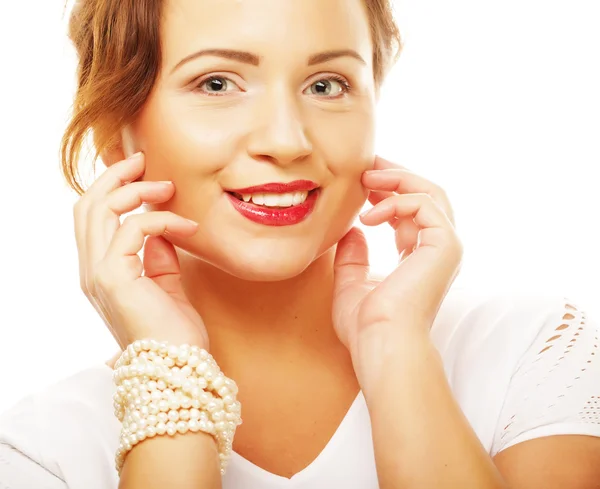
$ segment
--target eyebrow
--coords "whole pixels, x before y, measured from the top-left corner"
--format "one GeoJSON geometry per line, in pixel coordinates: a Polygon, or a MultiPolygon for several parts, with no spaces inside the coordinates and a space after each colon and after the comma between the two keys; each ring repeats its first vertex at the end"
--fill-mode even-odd
{"type": "MultiPolygon", "coordinates": [[[[172,73],[185,64],[193,60],[203,56],[216,56],[256,66],[260,65],[260,57],[250,52],[226,49],[206,49],[191,54],[182,59],[171,71],[172,73]]],[[[306,64],[310,66],[322,63],[341,57],[351,57],[366,65],[365,60],[356,51],[349,49],[343,49],[323,52],[311,55],[306,64]]]]}

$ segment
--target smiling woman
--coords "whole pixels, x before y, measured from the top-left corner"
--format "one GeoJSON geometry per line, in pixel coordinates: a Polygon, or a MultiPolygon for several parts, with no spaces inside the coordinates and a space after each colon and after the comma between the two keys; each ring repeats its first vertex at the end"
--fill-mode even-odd
{"type": "Polygon", "coordinates": [[[374,155],[376,103],[384,76],[402,47],[388,0],[78,0],[70,19],[70,35],[80,60],[73,116],[62,141],[63,174],[80,197],[73,213],[82,289],[121,348],[114,358],[20,401],[0,418],[0,485],[13,489],[269,488],[325,489],[499,489],[590,489],[600,478],[599,376],[598,321],[564,297],[485,296],[454,287],[464,253],[445,190],[419,175],[374,155]],[[353,222],[366,200],[374,206],[359,217],[366,226],[391,225],[400,263],[385,279],[370,275],[367,242],[353,222]],[[106,171],[88,187],[78,176],[81,149],[89,134],[106,171]],[[142,206],[144,212],[120,218],[142,206]]]}

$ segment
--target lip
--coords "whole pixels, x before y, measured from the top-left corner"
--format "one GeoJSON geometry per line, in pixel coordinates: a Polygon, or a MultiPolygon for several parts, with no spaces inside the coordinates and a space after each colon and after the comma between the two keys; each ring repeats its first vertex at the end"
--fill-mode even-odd
{"type": "MultiPolygon", "coordinates": [[[[240,200],[227,191],[226,194],[235,209],[244,217],[256,223],[269,226],[284,226],[298,224],[307,219],[313,210],[320,193],[320,189],[316,189],[309,193],[307,199],[301,204],[285,208],[269,208],[240,200]]],[[[240,192],[236,189],[235,192],[240,192]]]]}
{"type": "Polygon", "coordinates": [[[236,189],[225,189],[226,192],[231,192],[241,194],[266,193],[275,193],[273,194],[282,193],[280,194],[298,191],[310,191],[319,187],[319,184],[309,180],[297,180],[287,183],[277,182],[236,189]]]}

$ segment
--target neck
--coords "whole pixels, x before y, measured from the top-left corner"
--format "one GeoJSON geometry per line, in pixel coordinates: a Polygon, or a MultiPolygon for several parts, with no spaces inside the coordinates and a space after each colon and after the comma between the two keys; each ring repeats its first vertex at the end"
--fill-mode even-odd
{"type": "Polygon", "coordinates": [[[180,253],[182,278],[187,297],[203,318],[209,335],[211,353],[224,371],[231,375],[255,359],[275,365],[281,365],[281,360],[298,364],[317,359],[323,361],[335,361],[341,357],[346,357],[348,353],[338,339],[333,328],[331,316],[333,281],[333,261],[336,248],[332,248],[313,263],[301,274],[287,280],[275,282],[252,282],[241,280],[184,253],[180,253]]]}

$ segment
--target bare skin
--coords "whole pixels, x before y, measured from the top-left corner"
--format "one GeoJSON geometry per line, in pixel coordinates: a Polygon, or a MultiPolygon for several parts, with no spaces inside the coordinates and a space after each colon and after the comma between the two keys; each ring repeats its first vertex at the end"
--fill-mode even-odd
{"type": "Polygon", "coordinates": [[[361,1],[334,0],[301,2],[213,0],[169,0],[163,27],[163,68],[156,87],[135,124],[123,130],[123,149],[103,158],[108,166],[139,150],[145,152],[146,168],[143,180],[173,180],[175,196],[163,204],[146,205],[149,210],[167,210],[200,223],[200,230],[193,238],[168,237],[177,246],[185,294],[204,321],[210,340],[210,350],[225,374],[238,382],[244,422],[236,431],[234,450],[263,469],[289,478],[312,462],[326,445],[360,390],[348,351],[337,338],[331,324],[334,244],[345,234],[368,196],[360,181],[361,173],[373,165],[375,93],[372,70],[372,48],[366,12],[361,1]],[[321,184],[322,195],[310,223],[274,228],[252,224],[232,211],[221,189],[308,178],[321,184]],[[245,50],[261,57],[259,66],[214,56],[203,56],[174,69],[187,55],[208,48],[245,50]],[[212,73],[228,78],[225,96],[217,96],[191,90],[212,73]],[[340,82],[331,81],[332,96],[326,97],[311,92],[312,84],[332,75],[341,76],[352,84],[352,91],[344,96],[340,82]],[[307,61],[315,54],[339,50],[353,50],[364,60],[344,55],[308,67],[307,61]]]}

